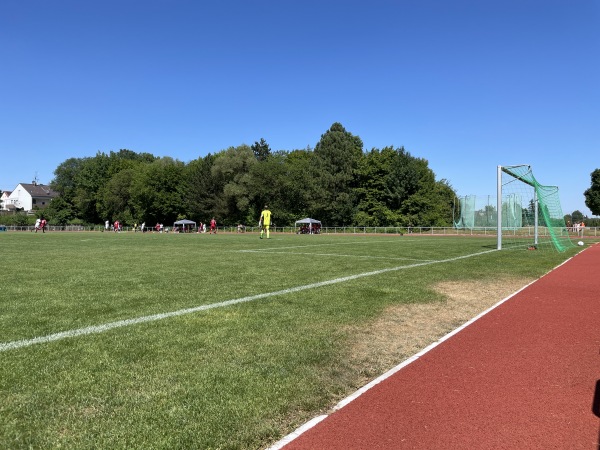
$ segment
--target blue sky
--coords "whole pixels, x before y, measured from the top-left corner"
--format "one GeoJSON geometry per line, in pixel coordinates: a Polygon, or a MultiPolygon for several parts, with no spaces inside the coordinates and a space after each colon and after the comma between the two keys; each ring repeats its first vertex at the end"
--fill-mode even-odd
{"type": "Polygon", "coordinates": [[[0,189],[8,190],[37,176],[41,183],[51,182],[55,168],[66,159],[125,149],[189,161],[227,148],[264,139],[274,151],[313,147],[334,122],[340,122],[350,132],[362,138],[365,149],[402,146],[414,156],[426,158],[438,179],[447,179],[459,194],[494,195],[496,165],[531,164],[539,183],[559,186],[564,213],[577,209],[590,216],[582,194],[591,184],[590,172],[600,167],[600,2],[596,0],[441,0],[199,1],[115,0],[92,1],[2,0],[0,8],[0,189]]]}

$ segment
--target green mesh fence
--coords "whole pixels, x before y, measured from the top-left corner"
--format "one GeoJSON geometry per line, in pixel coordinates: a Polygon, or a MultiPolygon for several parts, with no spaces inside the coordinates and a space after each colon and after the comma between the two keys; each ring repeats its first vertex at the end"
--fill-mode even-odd
{"type": "Polygon", "coordinates": [[[468,195],[463,197],[459,197],[455,205],[455,212],[454,214],[455,220],[454,227],[461,229],[497,228],[496,197],[490,196],[483,197],[472,195],[468,195]]]}

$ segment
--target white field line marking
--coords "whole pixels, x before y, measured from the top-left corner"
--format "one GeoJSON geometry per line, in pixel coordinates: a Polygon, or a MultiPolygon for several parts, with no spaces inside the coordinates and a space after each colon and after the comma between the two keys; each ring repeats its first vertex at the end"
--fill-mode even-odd
{"type": "Polygon", "coordinates": [[[226,301],[168,312],[119,321],[56,333],[29,339],[0,343],[0,352],[22,348],[37,344],[46,343],[63,339],[85,335],[102,333],[113,329],[170,318],[207,310],[239,304],[265,298],[288,294],[335,284],[394,271],[440,263],[451,262],[498,251],[494,249],[467,255],[442,260],[418,263],[373,271],[295,287],[272,292],[254,295],[226,301]]]}
{"type": "Polygon", "coordinates": [[[434,260],[429,260],[414,258],[390,257],[363,255],[338,254],[322,253],[291,252],[278,252],[274,251],[254,250],[242,250],[242,252],[249,253],[281,254],[294,255],[324,256],[345,257],[363,258],[370,259],[402,260],[419,261],[436,261],[434,260]]]}
{"type": "MultiPolygon", "coordinates": [[[[333,412],[338,411],[369,390],[378,384],[384,381],[402,369],[415,361],[442,343],[458,333],[507,301],[539,280],[540,279],[536,279],[508,296],[497,303],[439,339],[407,359],[372,381],[341,401],[333,407],[333,412]]],[[[279,450],[320,422],[326,419],[329,414],[316,417],[303,425],[274,444],[265,450],[279,450]]],[[[572,256],[548,272],[540,278],[555,270],[568,262],[572,256]]]]}
{"type": "Polygon", "coordinates": [[[280,247],[274,247],[257,249],[249,250],[239,250],[239,252],[266,251],[271,250],[291,249],[298,248],[318,247],[327,246],[349,245],[370,244],[376,243],[397,242],[393,240],[381,240],[379,241],[375,241],[353,242],[348,242],[313,244],[292,246],[280,247]]]}

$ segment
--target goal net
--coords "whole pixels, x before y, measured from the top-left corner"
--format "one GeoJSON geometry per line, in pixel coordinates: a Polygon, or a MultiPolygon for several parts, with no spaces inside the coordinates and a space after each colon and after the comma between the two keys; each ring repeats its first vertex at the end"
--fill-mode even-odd
{"type": "Polygon", "coordinates": [[[515,166],[498,166],[498,203],[499,219],[497,224],[498,234],[498,249],[505,247],[515,247],[540,248],[545,246],[552,247],[561,253],[574,245],[569,236],[560,202],[558,187],[542,185],[535,179],[530,165],[519,165],[515,166]]]}
{"type": "Polygon", "coordinates": [[[461,228],[488,235],[493,234],[497,235],[497,248],[533,248],[537,249],[552,248],[561,252],[574,245],[570,238],[566,227],[558,193],[558,187],[541,185],[535,178],[529,165],[519,165],[515,166],[498,166],[496,196],[478,196],[470,195],[456,199],[454,227],[461,228]]]}

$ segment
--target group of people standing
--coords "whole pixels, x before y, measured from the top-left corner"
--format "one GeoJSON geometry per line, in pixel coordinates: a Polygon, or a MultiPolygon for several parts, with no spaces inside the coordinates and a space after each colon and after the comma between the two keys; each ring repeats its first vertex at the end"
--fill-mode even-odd
{"type": "MultiPolygon", "coordinates": [[[[270,235],[271,213],[266,204],[261,214],[259,221],[260,235],[260,239],[263,239],[263,236],[266,232],[266,238],[269,239],[270,235]]],[[[122,226],[118,220],[117,220],[111,225],[109,220],[105,220],[105,231],[110,231],[111,229],[115,232],[119,232],[122,230],[122,226]]],[[[210,220],[209,229],[209,234],[217,234],[217,223],[215,217],[210,220]]],[[[168,228],[165,229],[163,225],[158,222],[154,228],[157,232],[161,233],[166,230],[168,232],[168,228]]],[[[203,223],[200,223],[197,232],[200,233],[205,232],[205,227],[203,223]]],[[[145,227],[145,222],[140,225],[140,231],[144,233],[145,227]]],[[[37,231],[40,219],[37,220],[35,230],[37,231]]],[[[137,222],[132,229],[137,232],[137,222]]],[[[46,221],[42,219],[43,227],[45,227],[46,221]]]]}
{"type": "Polygon", "coordinates": [[[196,233],[206,233],[208,227],[209,234],[216,234],[217,232],[217,223],[215,218],[213,217],[210,221],[209,225],[208,226],[205,224],[201,222],[198,224],[196,233]]]}
{"type": "Polygon", "coordinates": [[[584,228],[585,228],[585,224],[582,220],[582,222],[573,224],[571,228],[571,231],[576,232],[579,237],[579,235],[583,236],[584,228]]]}
{"type": "MultiPolygon", "coordinates": [[[[115,221],[112,225],[109,220],[106,220],[105,223],[104,231],[108,231],[121,232],[122,230],[122,225],[119,220],[115,220],[115,221]]],[[[144,232],[146,227],[145,222],[143,222],[139,227],[139,231],[144,232]]],[[[139,224],[135,223],[132,228],[134,232],[138,232],[138,225],[139,224]]],[[[157,224],[157,228],[160,225],[158,224],[157,224]]]]}
{"type": "Polygon", "coordinates": [[[303,224],[297,233],[300,234],[320,234],[321,229],[321,225],[319,224],[314,224],[314,225],[311,223],[307,224],[303,224]]]}

